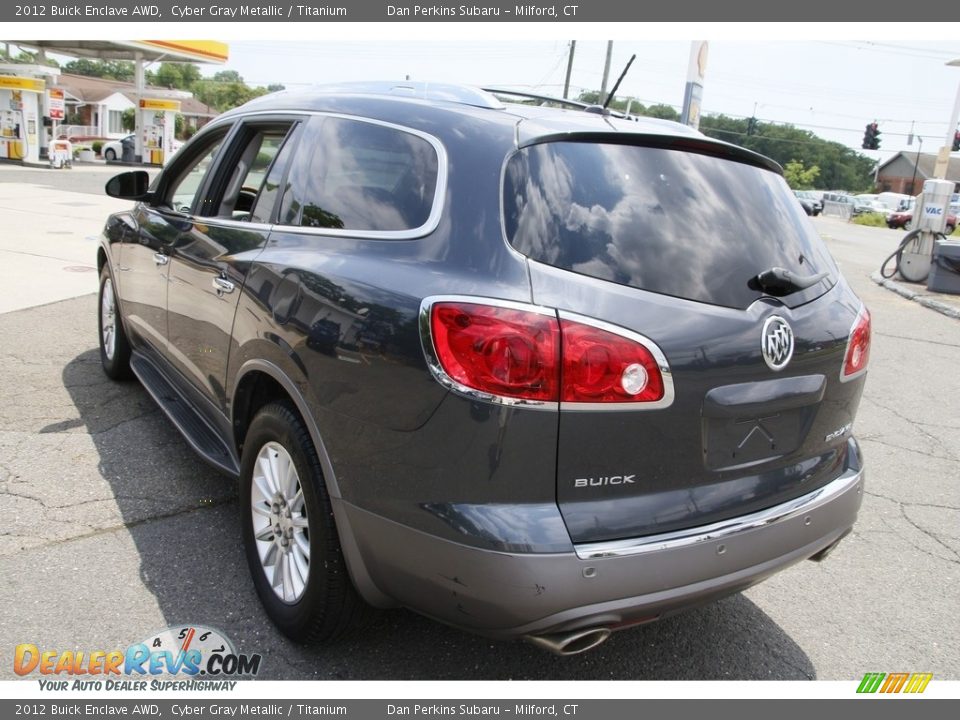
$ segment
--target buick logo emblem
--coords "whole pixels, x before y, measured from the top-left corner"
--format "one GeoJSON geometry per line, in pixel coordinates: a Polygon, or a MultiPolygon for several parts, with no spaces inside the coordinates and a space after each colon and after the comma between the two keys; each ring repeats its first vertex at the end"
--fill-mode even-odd
{"type": "Polygon", "coordinates": [[[794,336],[791,327],[781,316],[773,315],[766,320],[763,327],[761,346],[763,358],[770,369],[780,371],[787,365],[792,357],[794,349],[794,336]]]}

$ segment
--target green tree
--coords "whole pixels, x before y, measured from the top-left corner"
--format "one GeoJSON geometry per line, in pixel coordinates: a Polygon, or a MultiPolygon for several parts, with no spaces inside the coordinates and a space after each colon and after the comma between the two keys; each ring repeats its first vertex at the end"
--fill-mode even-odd
{"type": "Polygon", "coordinates": [[[188,63],[182,63],[162,62],[155,71],[147,71],[146,76],[147,83],[161,87],[185,90],[190,90],[194,84],[202,78],[198,66],[188,63]]]}
{"type": "Polygon", "coordinates": [[[870,189],[873,185],[873,160],[839,143],[827,141],[806,130],[799,129],[791,125],[758,122],[753,135],[747,135],[747,119],[732,118],[724,115],[706,115],[701,117],[700,130],[710,137],[736,144],[767,156],[784,166],[794,160],[806,168],[816,167],[820,170],[815,183],[825,189],[842,189],[856,192],[870,189]]]}
{"type": "Polygon", "coordinates": [[[123,111],[121,118],[121,125],[122,129],[128,132],[133,132],[135,129],[135,114],[136,112],[134,108],[128,108],[123,111]]]}
{"type": "Polygon", "coordinates": [[[195,96],[199,101],[212,107],[222,112],[240,105],[256,97],[266,94],[267,90],[263,87],[251,88],[241,82],[225,81],[219,81],[215,79],[202,80],[195,83],[192,90],[195,96]]]}
{"type": "Polygon", "coordinates": [[[680,121],[680,114],[676,109],[669,105],[663,104],[656,104],[648,107],[645,110],[642,114],[646,116],[662,119],[677,121],[680,121]]]}
{"type": "Polygon", "coordinates": [[[226,83],[238,83],[243,84],[244,80],[236,70],[221,70],[214,74],[212,79],[217,82],[226,83]]]}
{"type": "Polygon", "coordinates": [[[784,167],[784,176],[789,186],[793,189],[797,190],[810,189],[814,188],[816,180],[820,173],[819,167],[815,165],[808,168],[804,167],[803,163],[796,160],[790,160],[784,167]]]}
{"type": "Polygon", "coordinates": [[[134,79],[135,71],[134,62],[119,60],[95,60],[83,58],[67,62],[62,68],[65,73],[116,80],[131,83],[134,79]]]}
{"type": "Polygon", "coordinates": [[[52,67],[59,67],[59,63],[55,60],[51,58],[46,58],[45,60],[41,60],[38,53],[23,50],[19,50],[16,55],[10,55],[4,50],[0,50],[0,62],[19,64],[27,64],[44,65],[52,67]]]}

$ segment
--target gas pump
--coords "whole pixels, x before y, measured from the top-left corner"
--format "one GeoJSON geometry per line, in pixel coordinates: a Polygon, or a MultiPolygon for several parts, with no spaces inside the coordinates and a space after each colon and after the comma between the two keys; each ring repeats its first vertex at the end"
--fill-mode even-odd
{"type": "Polygon", "coordinates": [[[39,163],[43,129],[42,122],[42,100],[45,96],[46,83],[42,76],[51,76],[49,70],[34,66],[0,65],[0,158],[21,161],[34,164],[39,163]],[[38,76],[30,77],[2,73],[11,71],[20,72],[33,72],[38,76]]]}
{"type": "Polygon", "coordinates": [[[175,100],[145,98],[140,100],[140,133],[138,137],[142,162],[155,165],[163,165],[172,154],[172,149],[175,131],[175,117],[180,108],[180,102],[175,100]]]}
{"type": "Polygon", "coordinates": [[[946,180],[932,179],[924,182],[923,191],[917,200],[915,213],[911,224],[913,228],[905,237],[896,251],[883,263],[881,274],[888,278],[898,272],[903,279],[912,282],[924,282],[930,273],[936,239],[944,238],[949,204],[954,188],[954,183],[946,180]],[[886,273],[887,264],[893,259],[897,260],[894,272],[886,273]]]}

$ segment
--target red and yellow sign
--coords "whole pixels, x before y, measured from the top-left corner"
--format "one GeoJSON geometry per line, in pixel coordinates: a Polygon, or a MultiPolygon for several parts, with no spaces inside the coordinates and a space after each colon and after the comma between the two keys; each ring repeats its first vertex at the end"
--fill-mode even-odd
{"type": "Polygon", "coordinates": [[[52,88],[48,90],[48,116],[52,119],[60,120],[64,119],[65,107],[64,91],[61,89],[52,88]]]}

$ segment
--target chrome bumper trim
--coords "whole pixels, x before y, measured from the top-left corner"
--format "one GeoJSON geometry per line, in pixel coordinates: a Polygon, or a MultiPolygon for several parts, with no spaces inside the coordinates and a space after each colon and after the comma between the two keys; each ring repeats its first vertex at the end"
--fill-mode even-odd
{"type": "Polygon", "coordinates": [[[711,524],[667,533],[630,539],[574,545],[577,556],[582,560],[623,557],[670,550],[697,545],[706,542],[721,540],[738,534],[788,520],[798,515],[815,510],[858,485],[863,477],[862,469],[850,469],[830,483],[805,495],[773,507],[750,514],[711,524]]]}

